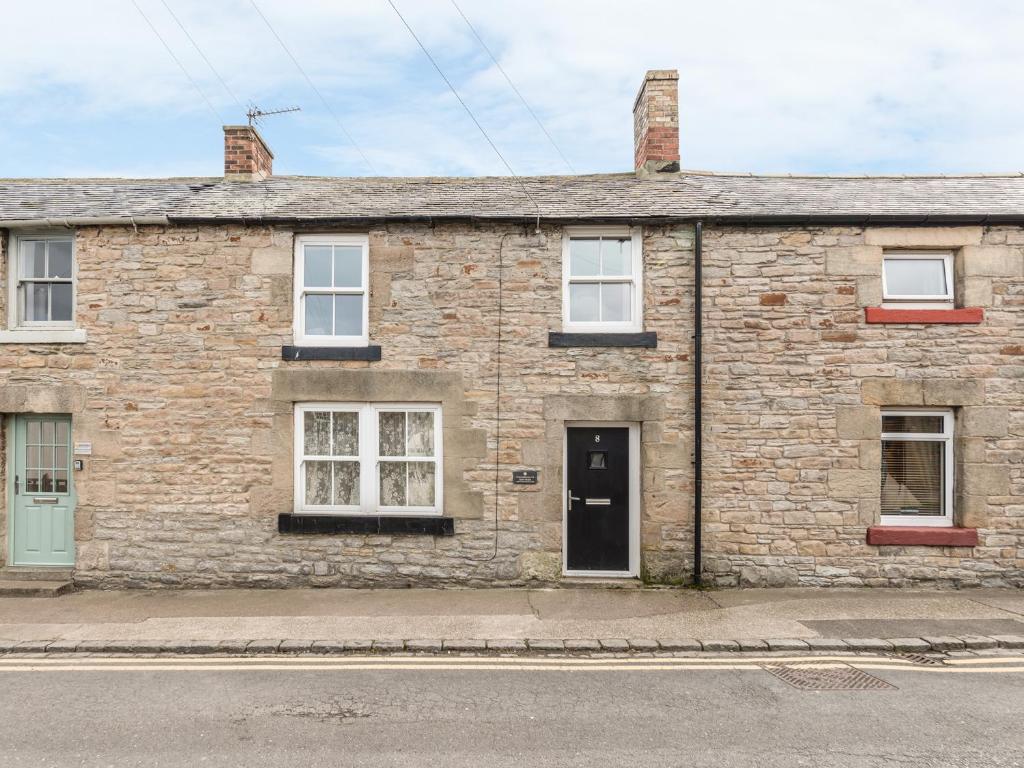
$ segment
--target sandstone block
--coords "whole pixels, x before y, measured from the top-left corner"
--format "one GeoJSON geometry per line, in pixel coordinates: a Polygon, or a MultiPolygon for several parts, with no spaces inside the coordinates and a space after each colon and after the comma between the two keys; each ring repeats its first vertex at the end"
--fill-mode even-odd
{"type": "Polygon", "coordinates": [[[839,438],[856,440],[875,439],[881,438],[881,421],[880,412],[877,407],[859,406],[838,406],[836,410],[837,434],[839,438]]]}
{"type": "Polygon", "coordinates": [[[928,379],[923,381],[924,404],[940,406],[969,406],[982,405],[985,401],[985,385],[983,380],[975,379],[928,379]]]}
{"type": "Polygon", "coordinates": [[[961,252],[963,276],[1012,277],[1021,277],[1024,260],[1019,249],[1000,246],[965,246],[961,252]]]}
{"type": "Polygon", "coordinates": [[[954,248],[980,244],[982,240],[982,226],[966,226],[964,227],[890,227],[868,228],[865,232],[865,243],[881,247],[924,248],[954,248]]]}
{"type": "Polygon", "coordinates": [[[828,275],[843,276],[881,276],[883,251],[881,247],[865,246],[831,247],[826,254],[826,271],[828,275]]]}
{"type": "Polygon", "coordinates": [[[833,497],[847,499],[872,498],[878,496],[880,492],[880,479],[877,471],[854,469],[831,469],[828,474],[828,484],[829,492],[833,497]]]}
{"type": "Polygon", "coordinates": [[[899,378],[869,378],[861,381],[861,391],[862,401],[866,404],[884,406],[912,406],[924,404],[923,384],[922,380],[899,378]]]}
{"type": "Polygon", "coordinates": [[[1002,437],[1008,434],[1009,420],[1009,410],[1004,407],[968,407],[963,410],[961,422],[961,434],[966,437],[976,436],[981,437],[1002,437]]]}

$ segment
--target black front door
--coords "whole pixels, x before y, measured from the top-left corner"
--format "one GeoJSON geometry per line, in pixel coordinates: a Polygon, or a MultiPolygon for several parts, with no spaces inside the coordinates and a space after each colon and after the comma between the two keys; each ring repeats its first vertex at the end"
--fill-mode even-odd
{"type": "Polygon", "coordinates": [[[621,427],[575,427],[567,429],[567,521],[566,530],[567,568],[571,571],[629,571],[629,477],[629,429],[621,427]]]}

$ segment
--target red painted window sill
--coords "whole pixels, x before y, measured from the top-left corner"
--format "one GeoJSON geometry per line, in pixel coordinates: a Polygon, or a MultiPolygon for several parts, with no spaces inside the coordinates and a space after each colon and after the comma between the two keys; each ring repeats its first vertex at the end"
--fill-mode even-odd
{"type": "Polygon", "coordinates": [[[984,308],[976,307],[949,309],[896,309],[876,307],[866,307],[865,312],[866,323],[873,324],[979,324],[984,320],[984,308]]]}
{"type": "Polygon", "coordinates": [[[973,528],[918,526],[872,526],[867,529],[867,543],[872,545],[905,546],[943,546],[972,547],[977,545],[978,540],[977,529],[973,528]]]}

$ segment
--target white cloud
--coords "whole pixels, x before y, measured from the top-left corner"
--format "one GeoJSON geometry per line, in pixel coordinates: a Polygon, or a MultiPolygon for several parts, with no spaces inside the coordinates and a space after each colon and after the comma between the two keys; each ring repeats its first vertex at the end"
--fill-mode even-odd
{"type": "MultiPolygon", "coordinates": [[[[1024,7],[1008,0],[926,0],[835,2],[722,0],[714,4],[644,0],[523,0],[513,3],[461,0],[461,5],[579,171],[629,170],[632,158],[631,105],[644,69],[679,68],[683,166],[721,170],[817,172],[944,172],[1024,169],[1024,105],[1018,96],[1024,63],[1024,7]]],[[[72,167],[117,169],[218,168],[219,145],[188,151],[185,137],[208,135],[214,119],[128,0],[56,0],[46,3],[5,3],[5,44],[0,47],[0,106],[7,116],[3,140],[19,150],[0,164],[0,170],[53,176],[72,167]],[[150,143],[124,140],[134,131],[169,137],[158,156],[150,143]],[[69,164],[77,151],[89,157],[69,164]]],[[[502,166],[383,0],[368,2],[256,0],[380,172],[398,174],[504,173],[502,166]]],[[[279,172],[341,174],[367,171],[246,0],[167,0],[238,96],[266,107],[302,103],[302,115],[268,119],[264,129],[276,152],[279,172]]],[[[509,159],[520,173],[564,172],[564,167],[447,0],[395,0],[509,159]]],[[[158,0],[138,1],[226,119],[239,120],[238,110],[158,0]]]]}

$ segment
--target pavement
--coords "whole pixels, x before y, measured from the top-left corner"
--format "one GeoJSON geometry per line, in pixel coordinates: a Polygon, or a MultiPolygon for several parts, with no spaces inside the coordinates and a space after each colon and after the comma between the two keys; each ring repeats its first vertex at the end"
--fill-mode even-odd
{"type": "Polygon", "coordinates": [[[418,768],[631,766],[717,768],[879,768],[886,766],[1007,768],[1024,764],[1024,731],[1020,727],[1020,706],[1024,698],[1024,659],[952,654],[938,667],[889,657],[818,657],[815,663],[733,655],[725,658],[608,658],[268,657],[206,658],[0,657],[0,765],[40,768],[134,766],[189,768],[202,765],[289,768],[414,766],[418,768]]]}
{"type": "Polygon", "coordinates": [[[0,598],[0,651],[51,652],[171,652],[388,651],[621,651],[743,651],[776,650],[946,651],[959,649],[1024,648],[1024,591],[991,589],[953,591],[804,589],[726,590],[576,588],[572,589],[447,589],[366,590],[340,589],[168,591],[81,591],[58,598],[0,598]]]}

